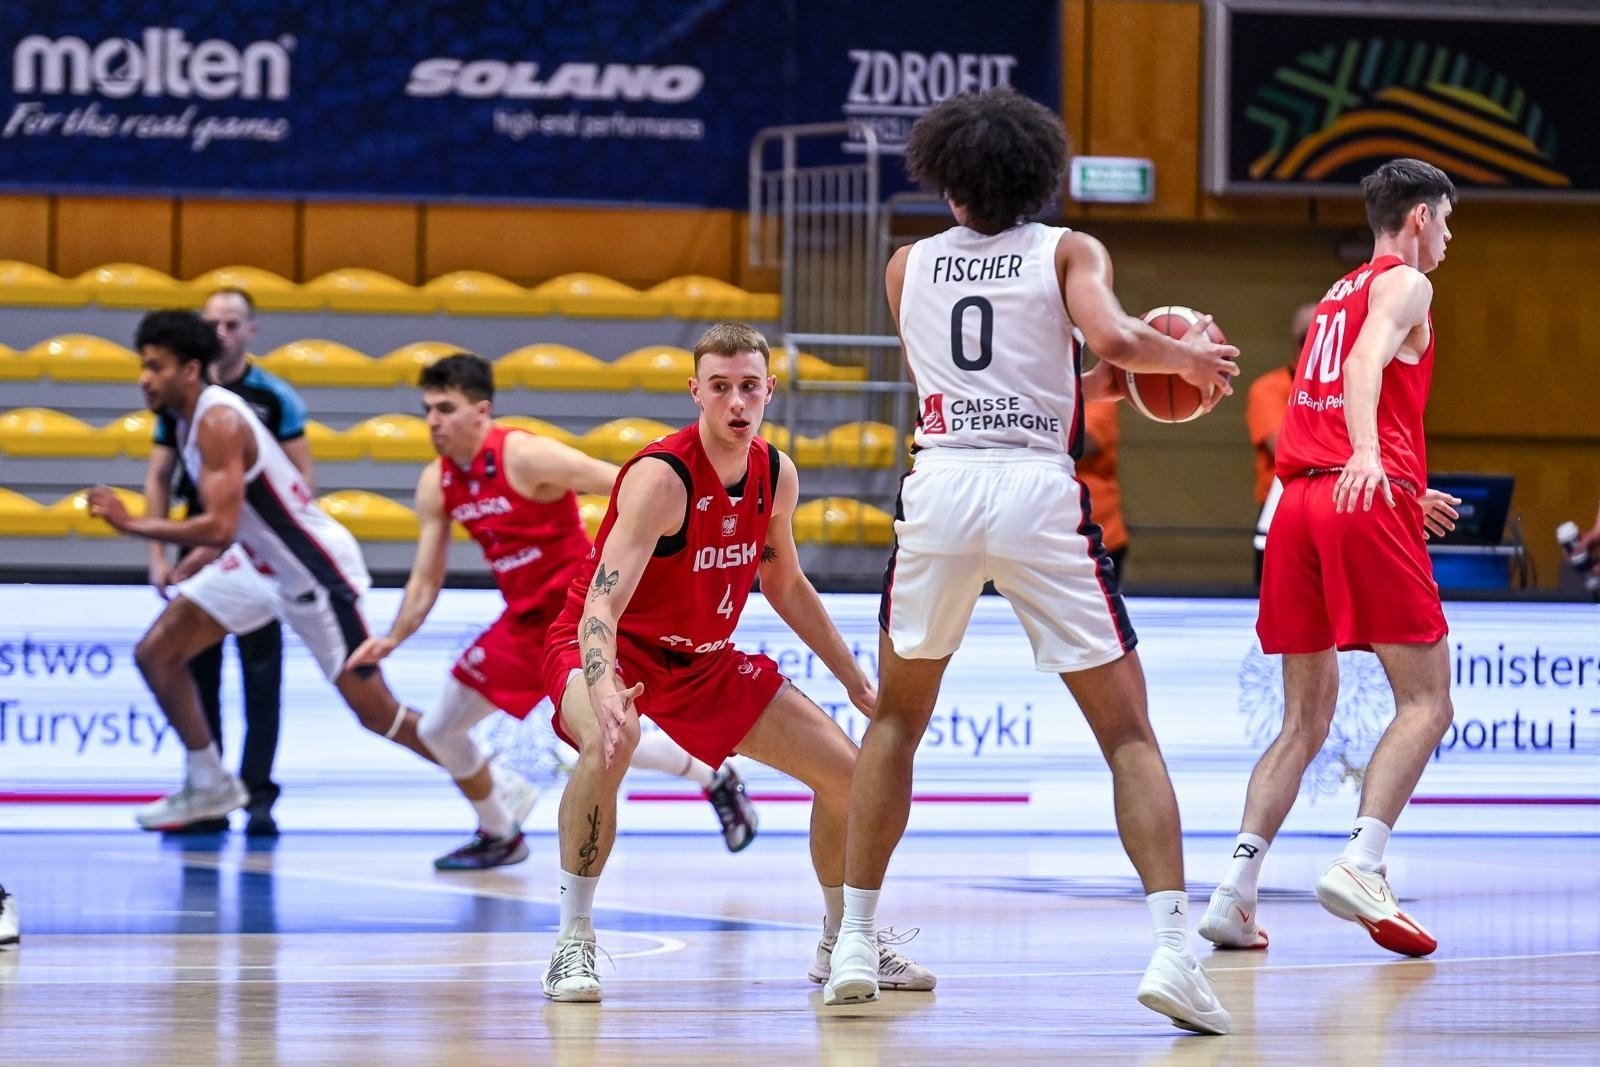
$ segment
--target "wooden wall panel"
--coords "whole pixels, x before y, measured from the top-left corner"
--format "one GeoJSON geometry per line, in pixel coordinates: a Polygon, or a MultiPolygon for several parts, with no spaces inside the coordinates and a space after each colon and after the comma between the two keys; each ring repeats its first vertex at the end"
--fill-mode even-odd
{"type": "Polygon", "coordinates": [[[0,259],[18,260],[48,269],[51,265],[51,197],[44,195],[0,196],[0,259]]]}
{"type": "Polygon", "coordinates": [[[293,201],[250,201],[191,199],[180,202],[178,213],[178,273],[185,278],[192,278],[218,267],[244,265],[266,269],[291,279],[295,278],[298,217],[298,207],[293,201]]]}
{"type": "Polygon", "coordinates": [[[1148,157],[1156,164],[1156,200],[1151,205],[1095,205],[1085,209],[1091,218],[1194,219],[1198,210],[1201,52],[1202,8],[1197,2],[1172,3],[1159,0],[1092,0],[1087,13],[1087,42],[1090,83],[1085,128],[1079,136],[1083,154],[1148,157]]]}
{"type": "Polygon", "coordinates": [[[334,269],[349,267],[363,267],[385,272],[413,285],[421,281],[418,251],[420,207],[408,203],[308,202],[304,205],[302,247],[301,280],[308,280],[334,269]]]}
{"type": "Polygon", "coordinates": [[[729,281],[735,277],[735,213],[727,210],[530,207],[526,208],[431,205],[425,209],[426,274],[430,277],[467,266],[487,270],[526,285],[569,272],[590,271],[644,288],[676,275],[701,274],[729,281]]]}
{"type": "Polygon", "coordinates": [[[155,268],[170,273],[173,269],[175,202],[170,199],[103,197],[60,197],[57,202],[55,270],[64,277],[72,277],[97,266],[112,262],[129,262],[155,268]]]}

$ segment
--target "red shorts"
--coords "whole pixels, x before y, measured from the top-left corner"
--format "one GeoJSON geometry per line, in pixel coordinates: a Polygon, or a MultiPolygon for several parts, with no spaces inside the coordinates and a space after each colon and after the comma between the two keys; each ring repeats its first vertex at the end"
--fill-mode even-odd
{"type": "Polygon", "coordinates": [[[516,719],[524,719],[547,694],[543,684],[542,668],[548,631],[555,613],[532,613],[519,615],[506,611],[463,652],[452,669],[452,677],[516,719]]]}
{"type": "MultiPolygon", "coordinates": [[[[735,751],[765,710],[790,682],[766,655],[748,655],[730,646],[711,653],[689,655],[639,647],[624,641],[619,648],[618,675],[626,685],[645,684],[636,705],[639,712],[650,719],[691,755],[715,769],[735,751]]],[[[559,702],[571,674],[582,666],[575,628],[560,628],[560,633],[552,633],[545,656],[543,683],[559,704],[553,717],[554,730],[569,746],[579,747],[562,726],[559,702]]]]}
{"type": "Polygon", "coordinates": [[[1391,508],[1378,497],[1370,511],[1335,512],[1332,494],[1338,479],[1330,474],[1299,477],[1286,484],[1267,538],[1257,631],[1264,653],[1311,653],[1334,647],[1340,650],[1369,650],[1373,644],[1432,644],[1448,632],[1423,533],[1422,509],[1413,496],[1394,486],[1395,506],[1391,508]]]}

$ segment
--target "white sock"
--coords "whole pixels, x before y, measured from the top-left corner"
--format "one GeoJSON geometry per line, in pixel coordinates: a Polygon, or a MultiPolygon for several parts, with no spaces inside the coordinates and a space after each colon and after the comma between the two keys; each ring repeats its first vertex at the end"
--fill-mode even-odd
{"type": "Polygon", "coordinates": [[[822,885],[825,904],[824,939],[836,938],[840,930],[845,907],[843,886],[832,886],[822,885]]]}
{"type": "Polygon", "coordinates": [[[498,792],[492,787],[489,794],[481,800],[468,799],[477,815],[480,829],[487,834],[496,838],[503,838],[512,832],[514,828],[512,816],[500,799],[498,792]]]}
{"type": "Polygon", "coordinates": [[[1158,945],[1164,944],[1183,952],[1188,952],[1188,895],[1180,889],[1149,894],[1146,898],[1158,945]]]}
{"type": "Polygon", "coordinates": [[[558,939],[563,940],[575,938],[594,940],[595,936],[592,920],[593,900],[599,877],[582,877],[562,870],[559,884],[561,925],[558,939]]]}
{"type": "Polygon", "coordinates": [[[859,931],[871,938],[875,933],[875,916],[880,890],[858,889],[847,884],[842,887],[843,909],[841,932],[859,931]]]}
{"type": "Polygon", "coordinates": [[[1258,835],[1242,833],[1236,838],[1231,864],[1220,884],[1234,888],[1242,898],[1253,901],[1257,897],[1259,877],[1269,842],[1258,835]]]}
{"type": "Polygon", "coordinates": [[[222,785],[227,780],[228,775],[221,761],[220,751],[216,743],[212,742],[205,749],[187,750],[186,769],[186,783],[198,790],[212,790],[222,785]]]}
{"type": "Polygon", "coordinates": [[[1384,852],[1391,834],[1391,827],[1374,817],[1361,817],[1356,820],[1350,837],[1342,853],[1342,858],[1350,861],[1360,869],[1372,872],[1382,865],[1384,852]]]}
{"type": "Polygon", "coordinates": [[[703,789],[708,788],[714,774],[713,769],[703,762],[693,757],[661,730],[651,730],[642,733],[630,761],[630,768],[654,770],[693,781],[703,789]]]}

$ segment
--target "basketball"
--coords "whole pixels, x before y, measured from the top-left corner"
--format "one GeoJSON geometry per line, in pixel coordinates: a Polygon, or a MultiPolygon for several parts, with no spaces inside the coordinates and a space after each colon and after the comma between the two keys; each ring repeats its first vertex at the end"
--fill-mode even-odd
{"type": "MultiPolygon", "coordinates": [[[[1184,423],[1199,417],[1204,411],[1202,391],[1175,374],[1125,371],[1122,389],[1135,409],[1148,418],[1162,423],[1184,423]]],[[[1169,305],[1154,308],[1142,316],[1143,321],[1162,333],[1174,338],[1182,338],[1202,315],[1187,306],[1169,305]]],[[[1226,338],[1214,322],[1209,328],[1208,335],[1213,342],[1226,343],[1226,338]]]]}

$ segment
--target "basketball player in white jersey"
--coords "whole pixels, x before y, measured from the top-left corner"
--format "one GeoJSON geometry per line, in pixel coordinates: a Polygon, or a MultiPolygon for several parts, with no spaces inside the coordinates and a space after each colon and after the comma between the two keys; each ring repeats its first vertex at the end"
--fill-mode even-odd
{"type": "Polygon", "coordinates": [[[1189,946],[1178,808],[1147,714],[1145,686],[1132,630],[1074,464],[1083,436],[1083,402],[1113,393],[1109,366],[1082,377],[1074,325],[1101,360],[1130,370],[1175,373],[1206,392],[1208,407],[1229,392],[1237,349],[1208,341],[1206,316],[1180,341],[1161,334],[1124,312],[1112,291],[1110,262],[1103,246],[1090,236],[1024,221],[1059,194],[1067,157],[1066,134],[1054,113],[1008,89],[948,99],[915,123],[905,158],[911,175],[947,198],[957,226],[896,252],[887,269],[887,296],[922,403],[913,468],[903,481],[880,615],[880,697],[853,776],[847,834],[844,929],[834,950],[825,1003],[844,1004],[877,997],[874,913],[890,857],[905,828],[911,801],[913,755],[935,707],[940,681],[987,579],[1010,601],[1030,639],[1037,669],[1060,674],[1088,720],[1112,771],[1118,829],[1147,894],[1158,946],[1137,992],[1140,1002],[1196,1033],[1226,1033],[1230,1022],[1189,946]]]}
{"type": "Polygon", "coordinates": [[[375,666],[345,668],[346,657],[369,636],[360,605],[371,580],[354,536],[319,508],[295,465],[242,399],[225,388],[208,384],[207,367],[221,351],[216,331],[191,311],[157,311],[144,316],[134,338],[141,362],[140,385],[150,409],[177,417],[181,458],[206,508],[201,515],[184,519],[130,515],[114,491],[101,485],[88,493],[90,510],[121,532],[166,542],[228,549],[215,566],[255,569],[264,580],[249,584],[184,582],[136,647],[135,658],[143,677],[187,750],[186,778],[180,790],[138,811],[136,820],[144,829],[159,830],[226,815],[249,800],[243,782],[223,768],[186,665],[189,659],[231,633],[249,633],[276,617],[295,631],[365,727],[435,762],[416,732],[420,715],[394,698],[375,666]]]}

